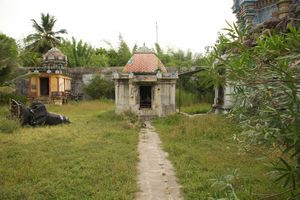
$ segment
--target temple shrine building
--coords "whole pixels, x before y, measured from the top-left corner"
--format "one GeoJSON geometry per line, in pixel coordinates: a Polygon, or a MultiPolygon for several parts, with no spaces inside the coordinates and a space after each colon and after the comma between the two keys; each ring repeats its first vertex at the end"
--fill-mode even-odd
{"type": "Polygon", "coordinates": [[[142,47],[133,55],[124,68],[122,73],[114,72],[113,74],[113,78],[115,82],[115,93],[116,113],[118,114],[126,112],[131,112],[141,117],[153,117],[158,116],[160,117],[169,115],[176,112],[175,100],[176,86],[176,81],[178,78],[178,74],[174,72],[168,73],[164,65],[155,54],[149,49],[145,47],[142,47]]]}
{"type": "Polygon", "coordinates": [[[245,24],[247,23],[251,25],[255,26],[273,18],[277,18],[281,19],[287,16],[289,12],[289,6],[297,0],[234,0],[234,4],[232,8],[234,13],[236,14],[238,20],[243,23],[245,24]]]}
{"type": "Polygon", "coordinates": [[[40,101],[44,103],[52,103],[61,105],[69,100],[71,92],[71,78],[68,74],[66,70],[67,64],[67,58],[60,50],[56,48],[51,48],[43,57],[43,63],[42,67],[34,67],[28,68],[31,74],[29,78],[28,85],[29,83],[28,92],[28,99],[31,101],[40,101]]]}

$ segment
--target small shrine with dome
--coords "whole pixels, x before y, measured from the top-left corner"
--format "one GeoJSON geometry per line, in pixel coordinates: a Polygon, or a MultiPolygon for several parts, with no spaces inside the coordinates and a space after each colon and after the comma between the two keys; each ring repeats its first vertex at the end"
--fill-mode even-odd
{"type": "Polygon", "coordinates": [[[71,91],[71,78],[68,74],[66,70],[67,66],[67,57],[60,50],[56,48],[51,48],[47,53],[43,55],[43,63],[41,67],[32,67],[28,69],[31,73],[28,83],[29,85],[28,97],[30,101],[40,101],[45,103],[49,103],[62,104],[68,101],[70,97],[71,91]]]}
{"type": "Polygon", "coordinates": [[[114,72],[113,74],[113,78],[115,82],[115,93],[116,113],[119,114],[129,111],[141,117],[145,117],[166,116],[176,112],[175,100],[176,86],[176,81],[178,78],[178,74],[174,72],[168,73],[166,68],[153,51],[144,46],[137,50],[125,66],[122,73],[114,72]]]}

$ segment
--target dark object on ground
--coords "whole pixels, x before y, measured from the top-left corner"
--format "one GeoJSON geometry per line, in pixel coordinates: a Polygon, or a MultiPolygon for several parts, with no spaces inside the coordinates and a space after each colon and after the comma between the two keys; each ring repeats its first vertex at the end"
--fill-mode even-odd
{"type": "Polygon", "coordinates": [[[29,109],[24,105],[14,100],[11,100],[11,104],[10,108],[11,116],[14,119],[19,119],[22,126],[23,125],[29,125],[33,126],[46,125],[56,125],[66,123],[70,123],[69,119],[66,117],[62,115],[47,112],[46,108],[44,104],[39,102],[33,102],[29,109]]]}

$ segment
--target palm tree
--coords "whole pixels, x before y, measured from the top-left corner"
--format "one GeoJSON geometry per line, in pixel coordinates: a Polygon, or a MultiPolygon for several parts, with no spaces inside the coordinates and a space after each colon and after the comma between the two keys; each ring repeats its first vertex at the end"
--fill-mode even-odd
{"type": "Polygon", "coordinates": [[[28,35],[25,41],[29,43],[27,47],[41,53],[45,53],[50,49],[53,47],[56,47],[60,45],[60,40],[61,42],[62,37],[58,36],[61,34],[65,34],[67,33],[66,29],[62,29],[58,31],[53,31],[53,28],[57,20],[56,20],[54,16],[49,15],[49,13],[45,14],[41,13],[41,22],[39,25],[34,19],[30,20],[33,22],[33,28],[35,29],[36,33],[28,35]]]}

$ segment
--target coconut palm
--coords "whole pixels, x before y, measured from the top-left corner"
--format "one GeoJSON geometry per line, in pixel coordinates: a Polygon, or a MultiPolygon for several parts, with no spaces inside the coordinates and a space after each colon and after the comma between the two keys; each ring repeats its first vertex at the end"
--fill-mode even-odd
{"type": "Polygon", "coordinates": [[[50,48],[59,46],[62,38],[58,35],[62,34],[66,34],[67,33],[66,29],[62,29],[58,31],[53,31],[54,26],[57,20],[56,20],[54,16],[49,15],[49,13],[45,14],[41,13],[41,21],[40,25],[36,20],[32,19],[33,25],[34,30],[35,29],[36,33],[28,35],[25,41],[29,43],[27,47],[41,53],[46,53],[50,48]]]}

